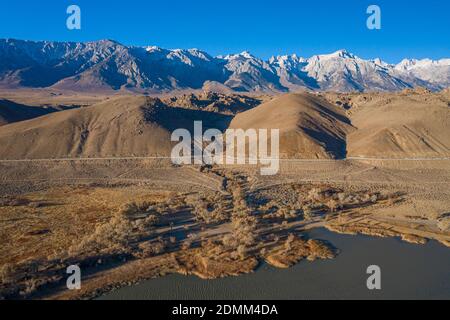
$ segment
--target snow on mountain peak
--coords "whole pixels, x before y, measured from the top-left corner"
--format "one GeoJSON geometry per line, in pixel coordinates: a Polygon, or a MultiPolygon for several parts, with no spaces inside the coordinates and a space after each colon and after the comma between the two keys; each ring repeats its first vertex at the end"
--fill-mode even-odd
{"type": "Polygon", "coordinates": [[[340,58],[349,59],[353,59],[357,58],[356,56],[344,49],[342,49],[330,54],[324,56],[327,56],[331,58],[336,58],[336,57],[340,58]]]}
{"type": "Polygon", "coordinates": [[[285,55],[273,56],[268,60],[269,64],[280,67],[281,68],[288,69],[295,68],[299,68],[299,65],[308,61],[304,58],[300,57],[295,54],[291,54],[293,55],[285,55]]]}
{"type": "Polygon", "coordinates": [[[218,58],[226,60],[260,60],[254,56],[248,51],[243,51],[243,52],[235,54],[230,54],[223,56],[223,55],[216,57],[218,58]]]}
{"type": "Polygon", "coordinates": [[[205,81],[215,81],[238,91],[286,91],[307,88],[314,90],[356,91],[375,90],[390,91],[419,86],[424,86],[434,91],[450,86],[450,58],[435,61],[428,59],[406,59],[396,65],[385,63],[381,59],[365,60],[345,50],[339,50],[330,54],[316,55],[306,59],[295,54],[274,56],[265,61],[256,57],[247,51],[236,54],[214,57],[198,49],[164,49],[156,46],[140,47],[128,47],[111,40],[81,43],[67,42],[38,42],[9,39],[0,40],[0,56],[3,63],[0,64],[0,86],[9,86],[14,83],[26,87],[49,87],[62,84],[66,87],[75,88],[81,83],[88,87],[100,84],[115,89],[124,87],[133,89],[170,90],[180,88],[201,89],[205,81]],[[42,73],[42,77],[35,76],[42,73]]]}
{"type": "Polygon", "coordinates": [[[149,47],[145,47],[146,51],[150,53],[155,52],[161,52],[163,49],[157,46],[147,46],[149,47]]]}
{"type": "Polygon", "coordinates": [[[396,70],[409,71],[418,68],[425,68],[435,66],[450,66],[450,59],[432,60],[427,58],[422,60],[414,59],[405,59],[395,66],[396,70]]]}
{"type": "Polygon", "coordinates": [[[249,59],[253,59],[255,57],[248,51],[244,51],[239,54],[239,55],[245,58],[249,59]]]}

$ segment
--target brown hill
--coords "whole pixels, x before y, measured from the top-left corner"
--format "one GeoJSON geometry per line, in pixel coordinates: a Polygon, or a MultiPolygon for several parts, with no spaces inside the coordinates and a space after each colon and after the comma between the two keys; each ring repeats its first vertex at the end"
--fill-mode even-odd
{"type": "Polygon", "coordinates": [[[356,157],[403,158],[438,157],[450,156],[450,110],[448,102],[442,95],[425,92],[405,92],[396,94],[374,94],[367,97],[367,102],[358,106],[351,117],[352,123],[357,129],[348,136],[348,155],[356,157]]]}
{"type": "Polygon", "coordinates": [[[337,107],[315,95],[307,93],[299,93],[297,94],[287,94],[274,99],[255,108],[237,115],[231,123],[229,128],[242,129],[280,129],[280,157],[313,159],[342,158],[346,153],[346,135],[353,129],[343,109],[337,107]]]}
{"type": "Polygon", "coordinates": [[[49,113],[57,111],[56,109],[52,108],[34,107],[16,103],[12,101],[8,100],[0,100],[0,126],[20,121],[31,119],[45,115],[49,113]]]}
{"type": "Polygon", "coordinates": [[[450,101],[450,88],[446,88],[448,89],[445,89],[441,92],[444,97],[448,100],[449,103],[450,101]]]}
{"type": "MultiPolygon", "coordinates": [[[[354,157],[395,158],[433,158],[450,156],[450,112],[448,91],[437,93],[416,91],[391,94],[379,93],[327,95],[330,102],[315,94],[304,93],[284,95],[239,114],[231,122],[232,116],[217,113],[206,98],[189,99],[187,106],[182,100],[163,100],[139,96],[126,96],[118,97],[87,107],[42,115],[48,112],[58,110],[31,107],[4,100],[0,102],[0,159],[39,159],[72,157],[169,156],[173,145],[170,140],[171,132],[178,128],[185,128],[192,131],[194,120],[203,121],[204,129],[215,128],[223,130],[227,128],[254,129],[280,129],[280,157],[288,158],[320,159],[354,157]]],[[[239,106],[238,101],[226,97],[217,101],[234,110],[239,106]]],[[[251,108],[247,100],[243,102],[245,108],[251,108]]]]}
{"type": "Polygon", "coordinates": [[[39,159],[73,157],[92,157],[169,156],[173,145],[170,140],[172,131],[178,128],[192,129],[195,120],[203,120],[205,128],[211,127],[224,129],[231,119],[227,116],[214,114],[208,112],[169,107],[164,104],[158,99],[144,97],[128,96],[113,99],[84,108],[59,112],[35,119],[12,124],[0,128],[0,159],[39,159]]]}

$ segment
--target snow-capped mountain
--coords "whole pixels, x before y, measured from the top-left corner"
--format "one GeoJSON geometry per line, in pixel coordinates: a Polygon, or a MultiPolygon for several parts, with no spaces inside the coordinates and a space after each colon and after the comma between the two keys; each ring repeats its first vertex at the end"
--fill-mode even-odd
{"type": "Polygon", "coordinates": [[[37,88],[46,87],[75,90],[116,90],[123,89],[147,92],[162,92],[177,89],[201,89],[205,83],[217,83],[235,91],[249,92],[254,91],[286,92],[306,88],[313,90],[354,91],[367,91],[371,90],[392,91],[421,86],[434,90],[439,90],[450,86],[450,58],[436,61],[428,60],[404,60],[397,65],[387,64],[380,59],[364,60],[342,49],[332,54],[316,55],[307,59],[295,55],[285,55],[273,57],[267,61],[257,58],[247,51],[237,54],[214,57],[203,51],[196,49],[181,49],[169,50],[157,47],[129,47],[110,40],[83,43],[63,42],[38,42],[7,39],[0,41],[0,87],[28,87],[37,88]]]}
{"type": "Polygon", "coordinates": [[[273,69],[269,63],[255,57],[246,51],[239,54],[229,55],[220,58],[225,62],[224,68],[228,71],[229,75],[224,84],[235,91],[285,91],[285,88],[280,84],[280,80],[275,74],[273,69]]]}
{"type": "Polygon", "coordinates": [[[429,83],[433,85],[437,88],[450,87],[450,59],[444,59],[436,61],[428,59],[419,60],[413,59],[405,59],[401,62],[395,66],[395,71],[396,70],[402,73],[406,73],[413,77],[420,79],[429,83]]]}
{"type": "Polygon", "coordinates": [[[304,68],[308,76],[316,80],[319,88],[323,90],[340,91],[358,91],[375,90],[392,91],[409,87],[408,83],[404,82],[393,74],[389,73],[391,68],[380,60],[375,61],[370,61],[364,60],[344,50],[341,50],[334,53],[326,55],[317,55],[310,58],[304,68]]]}

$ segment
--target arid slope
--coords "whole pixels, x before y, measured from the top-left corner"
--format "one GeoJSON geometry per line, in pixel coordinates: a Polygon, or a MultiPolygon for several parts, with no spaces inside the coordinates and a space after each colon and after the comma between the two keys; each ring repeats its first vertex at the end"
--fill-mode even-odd
{"type": "Polygon", "coordinates": [[[309,93],[286,94],[255,107],[262,99],[235,95],[229,96],[217,94],[191,95],[160,99],[138,96],[126,96],[111,98],[87,107],[46,114],[60,109],[56,107],[31,107],[0,99],[0,159],[39,159],[69,157],[122,157],[145,156],[169,156],[173,145],[169,139],[172,131],[181,127],[192,131],[194,121],[203,121],[203,129],[214,128],[224,130],[228,127],[238,129],[280,129],[280,157],[285,158],[308,159],[332,159],[350,157],[389,158],[435,158],[450,157],[450,98],[447,91],[436,93],[418,89],[395,93],[336,94],[330,93],[315,94],[309,93]]]}
{"type": "Polygon", "coordinates": [[[0,159],[40,159],[64,157],[98,157],[169,156],[172,148],[171,137],[172,131],[178,128],[184,128],[191,129],[195,120],[205,120],[205,126],[223,127],[227,125],[228,117],[207,112],[169,107],[164,104],[158,99],[131,96],[112,99],[86,108],[58,112],[35,119],[0,127],[0,159]]]}
{"type": "Polygon", "coordinates": [[[58,111],[54,108],[33,107],[21,104],[15,103],[15,102],[3,99],[0,99],[0,126],[12,123],[26,120],[34,118],[53,112],[58,111]]]}
{"type": "Polygon", "coordinates": [[[417,91],[394,94],[378,94],[368,95],[367,100],[355,109],[351,117],[352,123],[357,129],[348,136],[348,155],[358,157],[403,158],[421,158],[450,157],[450,111],[448,99],[443,95],[417,91]]]}
{"type": "Polygon", "coordinates": [[[346,135],[353,130],[344,110],[329,103],[317,96],[306,93],[298,93],[296,94],[287,94],[272,100],[253,109],[237,115],[230,124],[230,128],[255,129],[280,129],[280,156],[292,158],[323,159],[346,157],[346,135]]]}

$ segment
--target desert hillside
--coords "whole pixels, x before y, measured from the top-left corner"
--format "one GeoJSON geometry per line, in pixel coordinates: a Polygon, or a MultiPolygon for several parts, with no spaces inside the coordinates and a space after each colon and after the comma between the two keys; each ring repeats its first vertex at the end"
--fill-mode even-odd
{"type": "Polygon", "coordinates": [[[54,108],[49,108],[33,107],[20,104],[4,99],[0,99],[0,126],[12,123],[30,119],[34,118],[53,112],[58,111],[54,108]]]}
{"type": "Polygon", "coordinates": [[[345,114],[344,109],[337,107],[314,95],[306,93],[299,93],[295,94],[287,94],[272,100],[253,109],[237,115],[230,124],[230,128],[255,129],[280,129],[280,157],[315,159],[340,158],[345,157],[346,151],[346,135],[353,130],[349,120],[345,114]]]}
{"type": "Polygon", "coordinates": [[[172,131],[178,128],[184,128],[191,129],[195,120],[204,120],[205,127],[209,126],[221,128],[227,125],[230,117],[202,111],[168,107],[158,99],[143,97],[133,97],[129,96],[112,99],[89,107],[59,112],[35,119],[7,125],[0,128],[0,158],[5,159],[39,159],[65,157],[158,156],[169,156],[172,148],[170,139],[172,131]]]}
{"type": "Polygon", "coordinates": [[[69,157],[104,157],[169,156],[173,145],[170,141],[171,132],[181,127],[193,131],[194,121],[203,121],[204,130],[212,128],[223,130],[228,128],[253,129],[280,129],[280,156],[284,158],[315,159],[332,159],[350,157],[397,158],[437,158],[450,156],[450,101],[447,90],[437,94],[422,89],[405,91],[398,93],[299,93],[276,96],[270,100],[266,97],[253,98],[242,95],[228,95],[208,93],[159,99],[141,96],[119,96],[85,107],[61,111],[57,107],[29,106],[8,100],[0,100],[0,159],[39,159],[69,157]]]}
{"type": "Polygon", "coordinates": [[[431,93],[424,90],[416,90],[393,94],[369,94],[363,100],[359,99],[359,104],[350,110],[352,123],[357,129],[348,135],[348,156],[359,157],[404,158],[425,158],[446,157],[450,156],[450,111],[448,98],[444,95],[431,93]]]}

